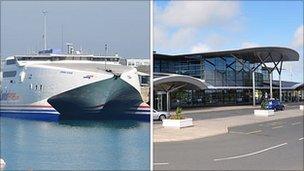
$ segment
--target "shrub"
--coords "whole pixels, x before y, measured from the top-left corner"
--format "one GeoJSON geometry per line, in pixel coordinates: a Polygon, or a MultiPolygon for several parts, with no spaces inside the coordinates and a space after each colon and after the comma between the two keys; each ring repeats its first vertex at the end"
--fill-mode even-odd
{"type": "Polygon", "coordinates": [[[263,100],[261,103],[261,108],[262,110],[266,110],[267,108],[266,109],[267,104],[267,100],[263,100]]]}
{"type": "Polygon", "coordinates": [[[184,116],[182,114],[182,108],[179,107],[178,106],[174,115],[171,115],[170,119],[175,119],[179,120],[184,119],[184,116]]]}

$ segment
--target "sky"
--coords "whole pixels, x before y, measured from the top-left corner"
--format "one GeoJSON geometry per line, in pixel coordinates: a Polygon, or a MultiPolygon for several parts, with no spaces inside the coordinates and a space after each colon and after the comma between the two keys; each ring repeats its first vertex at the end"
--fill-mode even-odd
{"type": "MultiPolygon", "coordinates": [[[[300,58],[299,62],[287,62],[283,63],[284,70],[282,74],[282,80],[288,81],[303,82],[303,70],[304,66],[303,59],[303,1],[209,1],[154,1],[154,50],[158,53],[176,54],[228,50],[260,46],[281,46],[290,48],[295,50],[300,54],[300,58]]],[[[274,72],[274,79],[278,79],[278,74],[274,72]]]]}
{"type": "Polygon", "coordinates": [[[42,11],[47,9],[47,40],[48,48],[62,49],[62,42],[64,42],[63,50],[67,50],[66,43],[73,43],[76,49],[82,48],[85,52],[97,54],[104,54],[105,44],[108,44],[108,54],[113,54],[117,53],[121,56],[127,58],[149,58],[150,54],[150,22],[149,1],[130,1],[126,2],[120,1],[111,2],[107,1],[25,1],[1,1],[1,57],[6,57],[10,55],[22,54],[43,49],[43,18],[42,11]]]}

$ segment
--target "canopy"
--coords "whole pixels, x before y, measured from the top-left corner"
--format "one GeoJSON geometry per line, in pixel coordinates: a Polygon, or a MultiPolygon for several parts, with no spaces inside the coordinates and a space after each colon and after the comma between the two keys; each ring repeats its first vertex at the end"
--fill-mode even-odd
{"type": "Polygon", "coordinates": [[[282,47],[256,47],[254,48],[250,48],[235,50],[220,51],[214,52],[197,53],[189,54],[174,55],[156,54],[155,53],[154,58],[159,59],[166,59],[171,60],[175,58],[178,59],[182,58],[195,57],[206,57],[204,58],[219,57],[230,56],[232,55],[240,59],[243,59],[248,61],[251,63],[270,62],[291,61],[298,61],[299,59],[299,54],[294,50],[288,48],[282,47]]]}

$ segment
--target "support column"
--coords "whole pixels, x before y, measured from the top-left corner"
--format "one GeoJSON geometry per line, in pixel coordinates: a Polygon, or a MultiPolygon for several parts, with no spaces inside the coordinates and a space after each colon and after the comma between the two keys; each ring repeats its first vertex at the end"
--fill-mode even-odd
{"type": "Polygon", "coordinates": [[[166,98],[167,102],[167,112],[171,111],[170,110],[170,91],[168,91],[166,92],[166,96],[167,100],[166,98]]]}
{"type": "Polygon", "coordinates": [[[252,92],[253,98],[253,106],[257,105],[256,104],[255,95],[255,73],[253,70],[252,75],[252,84],[253,88],[252,92]]]}
{"type": "Polygon", "coordinates": [[[279,99],[281,103],[282,101],[282,91],[281,78],[281,73],[279,73],[279,99]]]}
{"type": "Polygon", "coordinates": [[[270,99],[274,98],[273,97],[273,93],[272,82],[273,79],[272,76],[272,72],[268,75],[270,76],[269,80],[270,78],[270,99]]]}

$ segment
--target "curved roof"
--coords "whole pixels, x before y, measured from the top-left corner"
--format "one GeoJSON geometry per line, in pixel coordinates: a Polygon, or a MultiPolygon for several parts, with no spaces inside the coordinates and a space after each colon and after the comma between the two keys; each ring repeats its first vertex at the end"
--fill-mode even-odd
{"type": "Polygon", "coordinates": [[[156,54],[157,59],[158,58],[166,59],[175,58],[186,58],[191,56],[200,55],[207,58],[210,57],[217,57],[233,55],[237,57],[237,58],[244,59],[251,62],[252,63],[260,63],[262,59],[265,62],[269,62],[290,61],[298,61],[299,59],[299,53],[294,50],[289,48],[283,47],[253,47],[255,48],[250,48],[235,50],[220,51],[214,52],[197,53],[191,54],[172,55],[156,54]]]}
{"type": "Polygon", "coordinates": [[[294,89],[298,90],[302,90],[303,89],[304,91],[304,83],[300,83],[296,85],[295,84],[294,89]]]}
{"type": "MultiPolygon", "coordinates": [[[[164,76],[156,78],[153,79],[153,84],[156,90],[157,88],[158,90],[157,86],[159,86],[163,84],[165,84],[169,85],[168,87],[174,88],[182,85],[190,87],[195,87],[196,89],[200,89],[202,90],[207,88],[208,86],[208,84],[204,82],[206,81],[193,77],[184,75],[171,74],[166,75],[168,76],[164,76]]],[[[171,88],[166,88],[169,89],[171,88]]]]}

